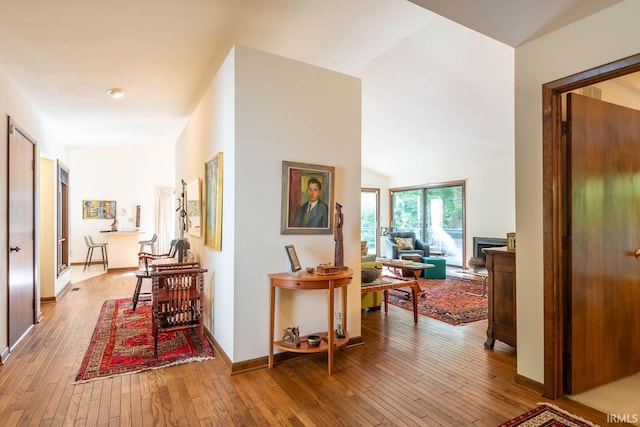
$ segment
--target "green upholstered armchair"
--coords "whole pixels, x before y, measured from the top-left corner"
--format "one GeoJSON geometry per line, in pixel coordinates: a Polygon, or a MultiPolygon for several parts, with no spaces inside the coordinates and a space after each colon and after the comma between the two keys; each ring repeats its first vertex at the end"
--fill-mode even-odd
{"type": "Polygon", "coordinates": [[[408,231],[398,231],[396,232],[390,232],[387,237],[386,243],[387,249],[387,257],[394,259],[399,259],[402,254],[412,254],[429,257],[429,246],[417,238],[414,232],[408,231]]]}

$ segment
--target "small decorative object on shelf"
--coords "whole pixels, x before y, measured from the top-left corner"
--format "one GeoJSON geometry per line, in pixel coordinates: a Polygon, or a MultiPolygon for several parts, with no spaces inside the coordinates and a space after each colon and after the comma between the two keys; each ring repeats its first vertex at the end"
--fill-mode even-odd
{"type": "Polygon", "coordinates": [[[317,274],[322,275],[328,275],[335,274],[338,272],[338,268],[329,264],[321,264],[317,266],[317,274]]]}
{"type": "Polygon", "coordinates": [[[313,267],[307,267],[306,270],[308,274],[313,274],[315,272],[315,268],[313,267]]]}
{"type": "Polygon", "coordinates": [[[296,327],[289,327],[283,330],[283,337],[282,344],[287,347],[296,348],[300,347],[299,329],[296,325],[296,327]]]}
{"type": "Polygon", "coordinates": [[[117,231],[118,229],[118,221],[117,217],[114,217],[114,220],[112,224],[111,225],[111,230],[113,231],[117,231]]]}
{"type": "Polygon", "coordinates": [[[336,319],[336,336],[339,338],[345,338],[345,333],[343,327],[343,313],[339,312],[338,311],[335,315],[336,319]]]}
{"type": "Polygon", "coordinates": [[[311,335],[307,336],[307,345],[310,347],[319,347],[321,342],[321,337],[318,335],[311,335]]]}
{"type": "Polygon", "coordinates": [[[507,250],[511,251],[515,251],[516,249],[516,233],[514,232],[510,233],[507,233],[507,250]]]}

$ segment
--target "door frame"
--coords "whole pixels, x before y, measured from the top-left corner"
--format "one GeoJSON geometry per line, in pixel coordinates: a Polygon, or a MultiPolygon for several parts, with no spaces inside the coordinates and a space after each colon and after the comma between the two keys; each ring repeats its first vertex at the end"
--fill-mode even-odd
{"type": "Polygon", "coordinates": [[[542,86],[543,135],[543,241],[544,333],[544,375],[543,396],[553,399],[563,397],[563,350],[564,346],[563,339],[565,320],[563,316],[564,294],[567,285],[564,279],[565,269],[565,258],[563,250],[563,224],[566,218],[563,206],[565,196],[563,186],[563,173],[566,169],[562,154],[562,94],[586,86],[632,73],[640,71],[640,54],[638,54],[547,83],[542,86]]]}

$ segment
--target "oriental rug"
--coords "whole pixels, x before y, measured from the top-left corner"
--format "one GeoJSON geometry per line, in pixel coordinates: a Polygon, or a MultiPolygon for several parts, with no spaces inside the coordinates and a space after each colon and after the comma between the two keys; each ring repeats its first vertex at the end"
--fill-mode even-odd
{"type": "MultiPolygon", "coordinates": [[[[455,277],[448,277],[444,279],[431,279],[419,278],[418,281],[423,293],[418,299],[418,313],[454,325],[458,325],[487,319],[488,307],[488,301],[486,297],[473,296],[467,293],[482,294],[482,281],[455,277]]],[[[389,290],[389,303],[407,310],[414,311],[410,295],[400,290],[389,290]]]]}
{"type": "Polygon", "coordinates": [[[160,333],[158,337],[158,356],[154,357],[154,341],[152,331],[152,306],[150,301],[139,302],[136,311],[132,311],[132,298],[106,300],[103,304],[96,327],[76,378],[76,382],[83,382],[100,378],[105,378],[198,361],[213,359],[213,348],[195,329],[190,329],[160,333]]]}
{"type": "Polygon", "coordinates": [[[553,405],[540,402],[538,407],[500,425],[499,427],[530,426],[547,426],[552,427],[573,426],[583,426],[594,427],[596,424],[571,414],[553,405]]]}

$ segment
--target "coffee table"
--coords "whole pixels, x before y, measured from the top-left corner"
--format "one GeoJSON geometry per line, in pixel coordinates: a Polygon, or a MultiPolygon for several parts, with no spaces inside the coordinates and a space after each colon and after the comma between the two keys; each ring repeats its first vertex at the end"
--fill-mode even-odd
{"type": "Polygon", "coordinates": [[[373,282],[367,283],[361,283],[361,294],[369,293],[370,292],[383,291],[384,296],[385,314],[388,314],[388,289],[396,289],[404,291],[402,288],[410,287],[413,299],[414,324],[417,324],[418,320],[418,307],[417,300],[418,294],[422,291],[416,279],[391,277],[392,276],[381,276],[373,282]]]}
{"type": "Polygon", "coordinates": [[[487,297],[488,279],[489,273],[485,270],[473,270],[469,269],[467,270],[456,270],[456,273],[459,273],[473,276],[478,277],[482,280],[482,292],[481,294],[466,292],[469,295],[481,297],[487,297]]]}
{"type": "Polygon", "coordinates": [[[401,276],[397,273],[397,269],[412,271],[416,280],[421,276],[423,271],[428,268],[433,268],[436,266],[433,264],[424,263],[413,261],[406,260],[386,259],[381,260],[383,266],[385,266],[393,270],[396,275],[401,276]]]}

